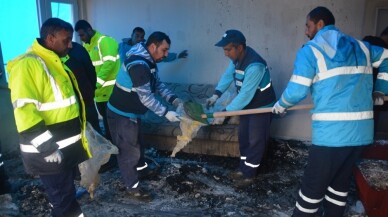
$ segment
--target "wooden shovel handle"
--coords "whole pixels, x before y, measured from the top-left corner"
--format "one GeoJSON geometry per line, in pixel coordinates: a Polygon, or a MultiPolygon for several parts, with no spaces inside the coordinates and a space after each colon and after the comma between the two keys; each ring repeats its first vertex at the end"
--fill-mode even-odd
{"type": "MultiPolygon", "coordinates": [[[[202,114],[201,117],[203,118],[207,118],[213,116],[214,118],[219,117],[235,116],[252,114],[267,113],[273,112],[272,111],[272,107],[270,107],[266,108],[252,109],[233,111],[217,112],[216,112],[212,114],[202,114]]],[[[292,107],[286,110],[298,110],[309,109],[313,108],[313,105],[311,104],[308,104],[304,105],[297,105],[292,107]]],[[[388,96],[384,96],[384,101],[388,101],[388,96]]]]}
{"type": "MultiPolygon", "coordinates": [[[[202,118],[206,118],[210,116],[213,116],[214,118],[219,117],[235,116],[252,114],[267,113],[273,112],[272,111],[272,107],[267,107],[269,108],[248,109],[246,110],[230,111],[220,112],[216,112],[212,114],[202,114],[201,116],[202,118]]],[[[292,107],[286,110],[296,110],[309,109],[313,108],[313,105],[311,104],[308,104],[304,105],[297,105],[292,107]]]]}

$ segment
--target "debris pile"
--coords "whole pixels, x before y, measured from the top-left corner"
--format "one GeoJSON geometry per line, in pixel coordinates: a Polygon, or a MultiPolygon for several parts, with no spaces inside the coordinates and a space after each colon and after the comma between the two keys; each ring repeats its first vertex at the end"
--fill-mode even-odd
{"type": "MultiPolygon", "coordinates": [[[[101,217],[144,216],[199,216],[203,217],[212,216],[247,216],[270,217],[286,217],[291,215],[294,208],[301,177],[306,164],[308,145],[297,141],[272,140],[255,182],[251,186],[239,188],[234,185],[234,181],[228,178],[228,173],[237,169],[239,162],[239,158],[235,158],[188,154],[179,152],[174,158],[170,157],[171,152],[164,152],[153,149],[146,149],[146,156],[154,160],[148,162],[151,168],[156,162],[160,168],[160,174],[141,180],[139,184],[153,193],[154,199],[151,203],[142,203],[132,200],[126,196],[125,187],[122,182],[119,170],[115,168],[100,175],[100,183],[94,193],[94,197],[92,200],[87,193],[78,199],[85,216],[101,217]]],[[[16,157],[5,161],[12,184],[19,183],[20,187],[13,195],[14,202],[19,208],[21,217],[28,216],[44,217],[49,216],[50,208],[39,179],[24,174],[20,157],[16,157]]],[[[356,206],[357,198],[355,187],[352,187],[348,200],[350,206],[347,210],[347,217],[356,216],[361,217],[365,214],[355,213],[351,207],[356,206]]]]}
{"type": "Polygon", "coordinates": [[[387,190],[388,188],[388,161],[386,160],[379,160],[363,159],[358,166],[362,174],[365,178],[365,179],[368,183],[368,185],[377,190],[387,190]]]}

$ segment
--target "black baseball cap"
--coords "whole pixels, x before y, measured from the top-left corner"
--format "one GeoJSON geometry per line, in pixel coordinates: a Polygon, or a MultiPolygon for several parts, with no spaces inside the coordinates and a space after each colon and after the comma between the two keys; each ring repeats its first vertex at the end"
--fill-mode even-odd
{"type": "Polygon", "coordinates": [[[244,44],[246,43],[246,40],[244,36],[240,31],[231,29],[233,30],[227,30],[220,41],[214,45],[218,47],[223,47],[229,44],[229,43],[244,44]]]}

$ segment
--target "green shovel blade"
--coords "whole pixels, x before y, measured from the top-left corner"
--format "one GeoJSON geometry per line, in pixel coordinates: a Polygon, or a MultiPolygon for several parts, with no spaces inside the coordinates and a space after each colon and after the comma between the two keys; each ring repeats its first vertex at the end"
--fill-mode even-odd
{"type": "Polygon", "coordinates": [[[186,101],[188,102],[184,102],[183,106],[184,108],[184,110],[187,115],[194,120],[205,124],[209,124],[207,119],[206,118],[202,118],[201,115],[205,113],[204,112],[202,105],[198,103],[191,101],[186,101]]]}

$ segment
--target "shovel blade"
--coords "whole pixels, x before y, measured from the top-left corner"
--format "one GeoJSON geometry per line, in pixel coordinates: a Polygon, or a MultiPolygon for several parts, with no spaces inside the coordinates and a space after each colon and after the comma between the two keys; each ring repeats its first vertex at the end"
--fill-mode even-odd
{"type": "Polygon", "coordinates": [[[186,103],[185,101],[183,105],[185,113],[191,118],[196,121],[200,122],[204,124],[209,124],[208,120],[206,118],[202,118],[201,115],[205,113],[204,112],[202,105],[196,102],[191,101],[187,101],[186,103]]]}

